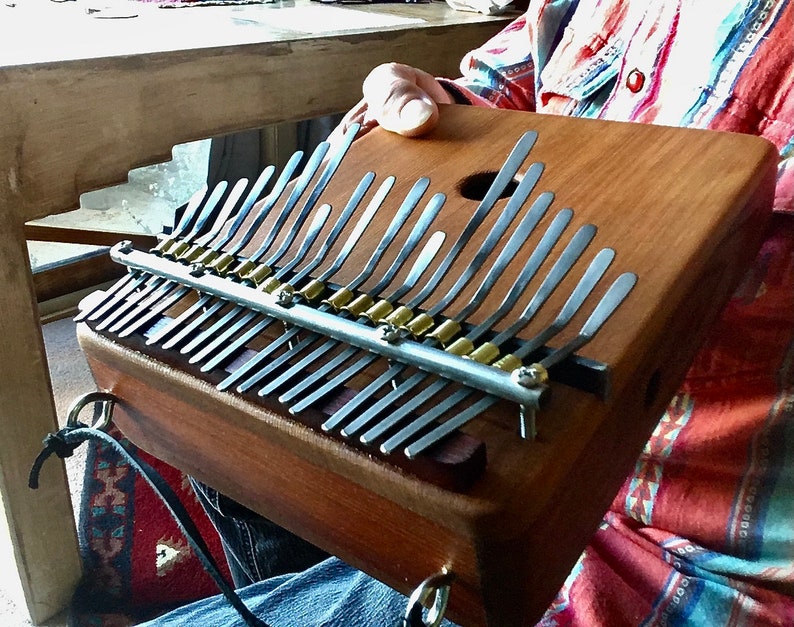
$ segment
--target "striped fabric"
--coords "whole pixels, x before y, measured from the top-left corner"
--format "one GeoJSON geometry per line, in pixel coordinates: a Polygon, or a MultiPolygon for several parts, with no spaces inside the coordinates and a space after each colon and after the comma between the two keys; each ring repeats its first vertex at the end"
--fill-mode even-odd
{"type": "Polygon", "coordinates": [[[531,0],[526,14],[481,48],[465,56],[457,85],[473,104],[566,115],[716,129],[761,135],[774,143],[781,153],[773,228],[756,261],[691,368],[683,387],[672,401],[594,537],[541,625],[794,625],[794,214],[794,36],[794,1],[780,0],[577,0],[531,0]]]}
{"type": "Polygon", "coordinates": [[[526,14],[478,50],[468,54],[460,65],[464,76],[454,82],[465,89],[474,104],[555,114],[714,129],[762,135],[774,143],[782,155],[776,209],[794,211],[794,3],[789,0],[663,0],[631,2],[624,0],[531,0],[526,14]],[[642,86],[637,92],[628,87],[636,76],[642,75],[642,86]]]}

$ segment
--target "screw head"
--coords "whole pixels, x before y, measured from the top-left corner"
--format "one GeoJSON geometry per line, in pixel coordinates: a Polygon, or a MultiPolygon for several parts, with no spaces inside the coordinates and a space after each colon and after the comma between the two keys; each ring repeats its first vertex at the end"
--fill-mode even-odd
{"type": "Polygon", "coordinates": [[[523,366],[513,371],[511,376],[515,382],[524,387],[529,388],[537,387],[545,384],[548,380],[548,372],[544,366],[540,364],[533,364],[528,366],[523,366]]]}

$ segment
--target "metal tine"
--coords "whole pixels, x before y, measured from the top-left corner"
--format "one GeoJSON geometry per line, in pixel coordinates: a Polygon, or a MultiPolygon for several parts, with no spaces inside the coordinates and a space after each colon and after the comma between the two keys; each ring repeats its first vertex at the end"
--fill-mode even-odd
{"type": "MultiPolygon", "coordinates": [[[[304,265],[290,280],[291,284],[299,284],[317,268],[326,257],[331,247],[336,241],[373,181],[375,176],[374,172],[369,172],[362,178],[341,214],[334,222],[333,228],[312,261],[304,265]]],[[[215,337],[212,342],[190,358],[190,363],[197,363],[202,362],[219,349],[223,347],[231,352],[235,352],[244,346],[251,338],[236,346],[230,346],[229,340],[243,329],[246,325],[238,320],[215,337]]],[[[262,322],[266,323],[257,333],[262,331],[275,321],[272,317],[265,317],[262,322]]],[[[202,371],[209,365],[208,370],[214,369],[219,363],[214,357],[209,363],[202,367],[202,371]]],[[[220,358],[223,362],[228,356],[220,358]]]]}
{"type": "MultiPolygon", "coordinates": [[[[314,219],[309,226],[298,250],[290,261],[285,264],[275,275],[277,279],[287,274],[295,267],[302,262],[316,241],[330,214],[331,206],[325,203],[318,209],[314,219]]],[[[213,336],[225,326],[229,326],[230,315],[228,314],[201,333],[213,336]]],[[[212,311],[227,304],[220,298],[218,303],[207,311],[212,311]]],[[[181,333],[174,336],[172,343],[179,343],[185,336],[181,333]]],[[[179,352],[186,354],[194,345],[190,343],[179,352]]],[[[190,325],[182,331],[191,331],[190,325]]],[[[238,311],[236,307],[231,311],[238,311]]],[[[170,347],[164,344],[164,348],[170,347]]]]}
{"type": "MultiPolygon", "coordinates": [[[[435,273],[421,293],[422,298],[417,304],[423,302],[433,291],[459,253],[508,185],[513,179],[537,139],[537,132],[530,131],[522,135],[508,156],[483,199],[461,235],[435,273]]],[[[219,389],[225,389],[244,376],[241,371],[249,372],[253,369],[252,362],[262,363],[268,354],[276,348],[272,342],[266,355],[263,350],[239,369],[218,386],[219,389]]]]}
{"type": "MultiPolygon", "coordinates": [[[[308,184],[310,178],[314,173],[316,167],[318,167],[327,150],[327,145],[320,145],[312,156],[311,169],[307,176],[301,179],[302,185],[299,196],[308,184]]],[[[155,296],[139,307],[141,311],[138,315],[141,315],[146,308],[158,302],[159,298],[155,296]]],[[[190,290],[182,286],[180,289],[182,295],[187,294],[190,290]]],[[[286,210],[282,214],[286,221],[286,210]]],[[[266,246],[263,245],[259,250],[265,250],[266,246]]],[[[158,313],[166,309],[161,307],[158,313]]],[[[297,196],[290,196],[295,198],[297,202],[297,196]]],[[[208,316],[205,312],[204,316],[208,316]]],[[[118,327],[121,325],[115,325],[118,327]]]]}
{"type": "MultiPolygon", "coordinates": [[[[219,321],[204,331],[179,351],[183,354],[190,354],[198,348],[214,338],[220,332],[237,318],[237,327],[241,324],[246,324],[260,315],[259,313],[248,310],[245,307],[237,306],[229,312],[219,321]],[[238,318],[241,314],[243,318],[238,318]]],[[[285,253],[286,247],[282,245],[270,259],[264,263],[268,266],[274,265],[279,258],[285,253]]],[[[300,227],[305,219],[305,215],[302,214],[294,223],[293,228],[300,227]]],[[[290,237],[294,238],[293,234],[285,238],[285,242],[290,243],[290,237]]],[[[389,189],[393,183],[393,179],[389,184],[389,189]]],[[[280,273],[276,278],[280,278],[280,273]]]]}
{"type": "MultiPolygon", "coordinates": [[[[226,219],[226,227],[217,239],[207,242],[197,241],[197,245],[206,246],[207,251],[220,253],[225,245],[234,237],[249,215],[251,210],[275,171],[275,166],[267,166],[251,187],[247,196],[234,216],[234,220],[226,219]]],[[[169,294],[159,296],[147,302],[145,307],[140,307],[134,321],[117,333],[122,338],[130,335],[159,316],[174,304],[190,290],[169,281],[168,286],[177,288],[169,294]]],[[[200,301],[209,298],[205,296],[200,301]]],[[[239,246],[244,245],[238,241],[239,246]]],[[[163,331],[169,328],[167,325],[163,331]]]]}
{"type": "MultiPolygon", "coordinates": [[[[115,322],[148,296],[167,280],[161,277],[148,275],[145,279],[141,280],[140,284],[146,283],[142,289],[132,293],[129,298],[115,305],[114,309],[106,314],[96,328],[100,331],[112,326],[115,322]]],[[[196,235],[203,231],[203,225],[208,223],[222,194],[226,187],[226,183],[224,182],[216,187],[201,213],[194,228],[180,243],[191,244],[196,235]]],[[[247,184],[247,180],[239,181],[227,199],[225,206],[231,208],[237,199],[237,194],[241,192],[240,183],[247,184]]],[[[217,233],[224,223],[217,219],[208,230],[217,233]]],[[[226,212],[222,210],[222,214],[226,212]]]]}
{"type": "MultiPolygon", "coordinates": [[[[115,294],[115,297],[111,299],[105,299],[102,306],[95,307],[88,319],[93,320],[103,319],[111,311],[121,302],[124,302],[128,295],[134,294],[136,289],[153,277],[150,273],[136,272],[135,279],[122,290],[115,294]]],[[[226,189],[227,185],[226,181],[220,181],[213,189],[209,196],[203,202],[196,218],[196,224],[206,224],[206,220],[202,221],[216,206],[226,189]]],[[[181,239],[183,241],[188,241],[189,236],[197,230],[195,228],[181,239]]]]}
{"type": "MultiPolygon", "coordinates": [[[[307,355],[278,377],[268,382],[258,393],[261,396],[273,393],[276,389],[297,375],[303,373],[305,377],[301,383],[301,387],[308,387],[338,367],[359,350],[354,347],[349,347],[340,354],[325,363],[314,372],[307,374],[305,368],[342,343],[335,341],[329,341],[307,355]]],[[[445,233],[437,231],[432,234],[419,254],[408,275],[398,291],[411,290],[435,257],[445,238],[445,233]]],[[[288,401],[290,397],[289,391],[286,395],[288,401]]],[[[280,397],[280,402],[287,402],[280,397]]]]}
{"type": "MultiPolygon", "coordinates": [[[[393,280],[397,273],[404,265],[406,261],[437,216],[446,199],[445,194],[435,194],[430,200],[405,241],[397,256],[376,285],[372,288],[371,293],[380,294],[393,280]]],[[[299,373],[303,373],[307,365],[315,360],[320,359],[328,352],[339,346],[341,342],[329,339],[264,387],[259,392],[260,396],[271,393],[299,373]]],[[[399,300],[414,287],[438,251],[436,250],[420,270],[415,263],[402,285],[385,298],[391,302],[399,300]]],[[[348,358],[358,352],[354,347],[349,348],[329,362],[323,370],[329,372],[348,358]]],[[[300,384],[304,386],[311,385],[322,376],[314,373],[305,378],[300,384]]],[[[312,334],[314,339],[320,338],[320,334],[312,334]]],[[[366,316],[359,316],[359,320],[367,320],[366,316]]],[[[443,237],[438,245],[443,242],[443,237]]]]}
{"type": "MultiPolygon", "coordinates": [[[[594,258],[551,325],[540,334],[520,347],[522,354],[530,354],[563,329],[583,305],[584,301],[601,279],[614,258],[614,251],[610,249],[602,249],[594,258]]],[[[416,419],[386,440],[380,447],[383,452],[388,454],[400,447],[411,437],[451,409],[459,402],[467,397],[471,390],[463,389],[451,395],[435,407],[416,419]]],[[[542,284],[518,320],[507,329],[496,336],[491,343],[496,347],[513,338],[529,323],[556,285],[551,286],[551,291],[544,290],[542,284]]],[[[393,420],[378,425],[363,435],[361,439],[366,443],[372,442],[398,423],[408,412],[419,406],[415,404],[410,410],[404,412],[402,406],[393,420]]],[[[423,391],[423,399],[427,400],[450,385],[449,381],[439,379],[423,391]]]]}
{"type": "MultiPolygon", "coordinates": [[[[536,163],[530,166],[475,256],[479,263],[471,263],[448,292],[428,310],[427,314],[432,318],[446,309],[473,277],[482,261],[488,257],[523,205],[542,174],[543,165],[536,163]]],[[[416,297],[406,304],[406,308],[411,310],[420,305],[431,296],[454,260],[466,245],[503,190],[498,189],[489,192],[433,276],[416,297]]],[[[408,367],[404,364],[394,364],[386,371],[391,377],[380,376],[341,408],[323,424],[323,429],[330,431],[338,426],[347,415],[408,367]]],[[[514,149],[501,170],[506,174],[498,184],[505,185],[512,180],[526,155],[514,149]]],[[[371,355],[366,355],[333,379],[340,385],[365,368],[373,359],[371,355]]],[[[536,201],[537,207],[548,206],[554,195],[544,192],[536,201]]],[[[424,344],[430,344],[433,340],[425,339],[424,344]]],[[[494,186],[501,175],[501,171],[494,181],[494,186]]],[[[532,145],[524,146],[527,152],[532,145]]],[[[522,145],[520,140],[516,148],[522,145]]]]}
{"type": "MultiPolygon", "coordinates": [[[[353,292],[371,277],[381,259],[393,241],[396,235],[406,222],[429,186],[429,179],[423,177],[416,181],[395,213],[387,228],[370,257],[364,269],[358,274],[356,278],[345,286],[346,290],[353,292]]],[[[260,381],[274,369],[281,366],[322,336],[311,334],[290,350],[284,353],[263,367],[257,373],[241,383],[237,389],[241,392],[245,392],[260,381]]]]}
{"type": "MultiPolygon", "coordinates": [[[[321,284],[336,273],[342,266],[365,231],[391,187],[391,183],[388,178],[381,187],[381,191],[377,193],[360,217],[331,266],[324,271],[316,280],[321,284]]],[[[263,320],[249,328],[240,337],[203,365],[201,371],[206,372],[218,367],[247,345],[253,338],[257,336],[276,320],[272,318],[264,318],[263,320]]],[[[360,202],[370,185],[375,173],[369,172],[360,182],[356,190],[349,200],[343,215],[351,215],[360,202]]],[[[307,267],[307,273],[303,273],[299,280],[306,278],[314,267],[307,267]]],[[[342,218],[336,225],[341,228],[347,221],[346,217],[343,223],[342,218]]],[[[237,323],[234,333],[240,332],[243,326],[237,323]]],[[[297,335],[297,330],[289,329],[286,334],[297,335]]],[[[259,363],[253,363],[253,359],[245,366],[255,367],[259,363]]],[[[334,240],[338,237],[339,231],[332,236],[334,240]]],[[[329,236],[328,245],[333,243],[329,236]]],[[[264,359],[265,355],[259,358],[264,359]]]]}
{"type": "MultiPolygon", "coordinates": [[[[273,265],[280,259],[290,246],[304,222],[340,165],[355,137],[357,130],[357,125],[353,125],[346,133],[339,148],[330,158],[304,203],[303,207],[293,222],[293,226],[284,239],[281,246],[264,264],[269,266],[273,265]]],[[[179,351],[183,354],[189,355],[208,342],[212,340],[214,336],[237,317],[247,311],[244,307],[236,306],[224,316],[222,325],[217,323],[197,336],[187,345],[179,351]]],[[[280,227],[274,227],[273,232],[281,231],[280,227]]],[[[322,145],[328,148],[328,142],[323,142],[322,145]]],[[[249,317],[251,312],[246,312],[249,317]]]]}
{"type": "MultiPolygon", "coordinates": [[[[100,300],[80,312],[75,316],[74,321],[79,322],[86,319],[93,318],[93,314],[102,307],[117,294],[126,295],[134,289],[133,283],[141,273],[136,271],[128,273],[107,290],[100,300]]],[[[205,185],[192,195],[187,204],[179,222],[172,233],[172,237],[179,237],[189,226],[197,216],[202,203],[206,196],[208,189],[205,185]]]]}
{"type": "MultiPolygon", "coordinates": [[[[548,368],[572,354],[591,340],[614,312],[622,303],[636,284],[637,276],[629,272],[620,275],[601,299],[577,336],[567,344],[553,352],[538,363],[545,368],[548,368]]],[[[438,442],[447,435],[460,428],[486,410],[498,400],[492,396],[486,396],[463,412],[443,423],[405,448],[405,454],[410,458],[414,458],[438,442]]]]}
{"type": "MultiPolygon", "coordinates": [[[[327,144],[322,143],[316,148],[284,204],[273,228],[257,250],[248,257],[249,261],[256,262],[267,252],[290,213],[307,188],[320,166],[328,148],[327,144]]],[[[210,309],[205,311],[204,306],[211,301],[212,297],[204,295],[181,315],[170,323],[147,341],[149,345],[162,342],[174,332],[181,331],[182,335],[179,341],[199,328],[203,321],[227,304],[223,299],[215,299],[214,305],[210,309]],[[187,321],[203,311],[202,318],[186,328],[187,321]]],[[[232,256],[236,256],[250,241],[258,228],[272,211],[285,189],[299,163],[302,153],[296,152],[288,162],[270,194],[266,198],[251,227],[236,244],[227,252],[232,256]]],[[[171,342],[163,348],[167,348],[179,342],[171,342]]]]}
{"type": "MultiPolygon", "coordinates": [[[[249,242],[257,228],[269,214],[291,179],[303,155],[302,151],[296,151],[285,166],[271,191],[265,198],[252,222],[251,228],[245,231],[239,239],[225,252],[232,256],[236,256],[249,242]]],[[[205,295],[184,312],[147,338],[147,345],[155,344],[162,341],[169,335],[178,329],[201,310],[213,297],[205,295]]],[[[244,207],[250,203],[252,207],[259,197],[274,170],[274,166],[267,167],[252,188],[245,202],[244,207]]],[[[229,236],[233,237],[241,227],[245,217],[241,211],[242,219],[238,219],[229,231],[229,236]]]]}
{"type": "MultiPolygon", "coordinates": [[[[369,225],[376,212],[382,205],[394,182],[394,177],[388,177],[381,184],[368,204],[332,265],[317,280],[321,282],[328,280],[342,267],[354,248],[369,225]]],[[[271,352],[286,343],[297,334],[298,330],[293,328],[288,330],[278,338],[262,349],[216,386],[220,390],[224,390],[232,385],[261,365],[271,352]]],[[[262,321],[251,327],[227,349],[221,354],[203,366],[202,371],[208,371],[212,362],[216,362],[214,368],[242,348],[272,322],[272,318],[266,318],[262,321]]]]}
{"type": "MultiPolygon", "coordinates": [[[[542,193],[531,206],[494,263],[468,305],[456,318],[462,319],[478,308],[501,274],[505,266],[510,262],[540,221],[554,198],[551,193],[542,193]]],[[[366,354],[356,362],[332,379],[297,403],[290,411],[294,413],[301,411],[327,394],[342,385],[376,359],[376,355],[366,354]]],[[[529,189],[535,184],[525,176],[525,189],[517,189],[514,195],[516,206],[522,206],[529,193],[529,189]]],[[[291,401],[312,382],[310,378],[301,382],[302,389],[297,387],[282,395],[279,400],[284,403],[291,401]]],[[[356,349],[351,348],[344,353],[352,356],[356,349]]],[[[470,266],[479,267],[480,262],[476,260],[470,266]]],[[[510,210],[505,215],[510,216],[510,210]]],[[[391,381],[391,378],[383,382],[391,381]]]]}
{"type": "MultiPolygon", "coordinates": [[[[544,279],[520,318],[524,324],[528,323],[540,307],[568,273],[595,235],[595,227],[586,224],[578,230],[544,279]]],[[[541,246],[531,255],[526,268],[527,272],[520,275],[521,283],[516,282],[504,302],[484,323],[475,328],[469,336],[475,338],[485,333],[511,310],[561,235],[562,229],[553,222],[549,229],[550,233],[548,242],[541,241],[541,246]]],[[[342,434],[348,437],[353,436],[370,423],[387,407],[415,388],[429,377],[428,373],[418,372],[386,395],[349,425],[342,430],[342,434]]],[[[394,410],[387,418],[381,421],[361,436],[361,442],[369,443],[395,425],[434,393],[432,384],[428,390],[394,410]]],[[[571,215],[564,216],[564,211],[557,216],[562,225],[567,225],[571,215]]],[[[445,379],[439,379],[434,385],[446,384],[445,379]]]]}
{"type": "MultiPolygon", "coordinates": [[[[161,277],[152,277],[144,289],[140,290],[134,298],[128,300],[124,305],[120,305],[103,323],[103,328],[108,328],[112,332],[119,332],[141,315],[153,304],[166,297],[170,290],[181,287],[175,282],[161,277]],[[119,319],[119,313],[128,312],[119,319]],[[110,327],[108,321],[116,320],[110,327]]],[[[220,236],[223,228],[235,209],[248,183],[248,179],[239,179],[233,188],[217,216],[210,230],[192,243],[196,246],[205,246],[211,241],[220,236]]],[[[182,261],[178,256],[176,261],[182,261]]]]}

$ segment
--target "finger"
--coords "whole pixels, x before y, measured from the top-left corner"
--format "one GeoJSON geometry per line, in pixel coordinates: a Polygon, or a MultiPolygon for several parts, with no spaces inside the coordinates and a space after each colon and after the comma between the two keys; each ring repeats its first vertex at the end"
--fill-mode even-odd
{"type": "Polygon", "coordinates": [[[451,103],[452,99],[432,75],[406,65],[391,63],[376,67],[365,80],[363,87],[364,99],[368,105],[368,115],[377,120],[379,124],[388,130],[407,136],[422,135],[434,128],[438,119],[438,110],[437,103],[451,103]]]}
{"type": "Polygon", "coordinates": [[[355,123],[359,125],[359,129],[356,134],[356,138],[359,138],[377,126],[377,121],[368,116],[367,109],[367,104],[365,100],[361,100],[342,118],[337,126],[332,130],[327,139],[331,146],[331,151],[337,146],[341,145],[343,137],[355,123]]]}

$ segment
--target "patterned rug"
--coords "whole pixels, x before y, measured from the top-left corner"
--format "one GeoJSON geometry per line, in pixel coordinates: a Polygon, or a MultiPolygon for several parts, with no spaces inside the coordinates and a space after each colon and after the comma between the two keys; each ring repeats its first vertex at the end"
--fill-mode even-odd
{"type": "MultiPolygon", "coordinates": [[[[126,627],[160,614],[174,607],[218,593],[218,589],[195,555],[169,512],[147,483],[111,447],[89,442],[84,486],[78,530],[84,573],[83,581],[75,595],[70,627],[126,627]]],[[[219,565],[223,567],[229,580],[220,540],[193,493],[186,476],[175,469],[137,449],[138,455],[157,470],[181,498],[219,565]]],[[[125,441],[134,451],[134,446],[125,441]]]]}

